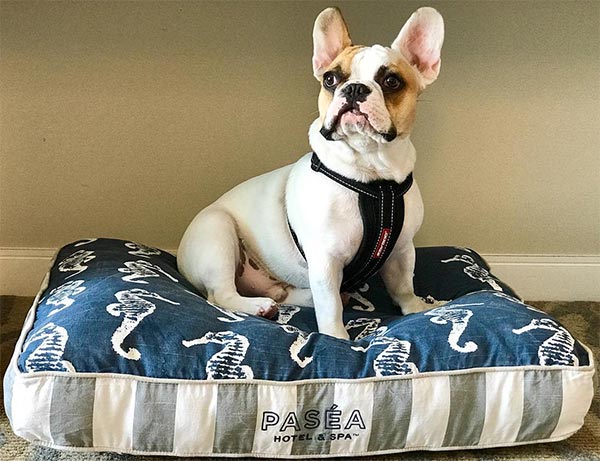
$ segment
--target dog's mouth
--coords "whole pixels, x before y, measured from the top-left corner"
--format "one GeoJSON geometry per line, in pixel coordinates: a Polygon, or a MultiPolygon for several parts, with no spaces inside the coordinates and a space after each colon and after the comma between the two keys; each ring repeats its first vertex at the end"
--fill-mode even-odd
{"type": "Polygon", "coordinates": [[[365,113],[356,108],[351,108],[353,109],[349,109],[338,115],[339,118],[347,114],[351,114],[354,118],[364,117],[363,118],[368,121],[368,114],[365,113]]]}
{"type": "Polygon", "coordinates": [[[333,119],[327,128],[324,124],[320,131],[323,136],[328,140],[333,140],[333,135],[339,125],[342,118],[346,114],[350,114],[351,121],[357,122],[362,119],[367,125],[369,123],[367,114],[360,111],[357,104],[353,103],[354,104],[345,104],[339,111],[333,119]]]}
{"type": "Polygon", "coordinates": [[[343,117],[345,122],[357,126],[359,126],[363,129],[368,127],[383,138],[386,142],[391,142],[398,136],[395,127],[393,126],[386,132],[381,132],[375,129],[370,123],[368,114],[361,111],[356,103],[351,104],[345,104],[334,117],[329,126],[323,125],[320,131],[321,135],[326,139],[330,141],[335,140],[333,136],[342,120],[343,117]]]}

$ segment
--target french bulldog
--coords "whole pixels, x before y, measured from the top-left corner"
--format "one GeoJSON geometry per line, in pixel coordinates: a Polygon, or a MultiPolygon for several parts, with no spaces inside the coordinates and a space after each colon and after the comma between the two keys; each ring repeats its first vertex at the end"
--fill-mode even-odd
{"type": "MultiPolygon", "coordinates": [[[[178,269],[210,302],[227,309],[273,318],[280,303],[314,306],[319,332],[343,339],[349,338],[342,319],[345,271],[361,252],[367,262],[358,262],[358,272],[367,277],[379,270],[387,290],[405,315],[433,307],[414,294],[413,283],[415,252],[413,238],[422,223],[424,208],[418,185],[411,179],[417,155],[409,137],[414,123],[418,96],[439,75],[444,31],[443,19],[436,9],[425,7],[413,13],[389,47],[353,45],[345,22],[338,8],[327,8],[319,14],[314,24],[312,68],[321,88],[318,100],[319,116],[309,127],[309,141],[313,151],[292,164],[250,179],[226,193],[196,216],[183,235],[178,252],[178,269]],[[399,184],[403,190],[394,196],[399,184]],[[371,242],[364,243],[368,233],[371,242]],[[385,206],[382,197],[389,197],[385,206]]],[[[354,282],[365,282],[353,274],[354,282]]]]}

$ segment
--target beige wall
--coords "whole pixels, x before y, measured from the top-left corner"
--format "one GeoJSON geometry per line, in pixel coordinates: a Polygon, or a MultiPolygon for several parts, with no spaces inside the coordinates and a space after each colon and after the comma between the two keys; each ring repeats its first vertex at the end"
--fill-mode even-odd
{"type": "MultiPolygon", "coordinates": [[[[0,247],[54,247],[85,236],[110,236],[135,240],[167,248],[176,248],[181,234],[197,211],[241,180],[290,162],[308,150],[306,129],[316,114],[317,83],[311,78],[311,31],[314,18],[327,2],[44,3],[2,1],[0,15],[0,168],[0,247]]],[[[600,2],[431,2],[445,16],[447,32],[440,79],[422,96],[413,140],[419,153],[417,175],[426,203],[426,218],[416,243],[468,245],[484,253],[600,254],[600,2]]],[[[427,2],[352,2],[341,4],[355,43],[390,43],[411,11],[427,2]]]]}

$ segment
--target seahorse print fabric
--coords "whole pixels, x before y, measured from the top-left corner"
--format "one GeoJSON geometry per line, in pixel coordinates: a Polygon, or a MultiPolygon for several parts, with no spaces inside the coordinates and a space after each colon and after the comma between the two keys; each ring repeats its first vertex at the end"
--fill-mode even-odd
{"type": "Polygon", "coordinates": [[[227,310],[206,301],[178,272],[174,255],[135,242],[107,239],[88,239],[62,247],[31,312],[5,379],[5,403],[14,431],[27,439],[59,447],[84,447],[134,453],[183,455],[342,456],[458,446],[470,448],[562,439],[580,427],[593,393],[591,379],[594,371],[591,353],[556,320],[521,301],[507,285],[493,276],[484,260],[471,249],[448,247],[418,248],[414,284],[418,295],[433,302],[430,310],[405,316],[391,300],[377,275],[351,295],[343,314],[350,341],[319,335],[313,308],[283,304],[274,321],[227,310]],[[63,393],[79,397],[66,408],[63,393]]]}
{"type": "Polygon", "coordinates": [[[275,321],[225,310],[204,300],[176,270],[176,259],[168,253],[130,242],[102,239],[68,245],[59,252],[45,295],[39,300],[34,327],[28,335],[18,364],[22,372],[63,371],[118,373],[152,377],[186,379],[260,379],[284,381],[325,378],[360,378],[494,366],[574,364],[588,365],[587,353],[561,325],[544,314],[520,302],[510,288],[491,275],[485,262],[474,251],[449,247],[418,249],[415,286],[420,296],[450,301],[444,305],[419,314],[404,316],[388,295],[380,278],[374,277],[351,297],[344,313],[344,321],[353,341],[343,341],[318,333],[313,308],[284,305],[275,321]]]}

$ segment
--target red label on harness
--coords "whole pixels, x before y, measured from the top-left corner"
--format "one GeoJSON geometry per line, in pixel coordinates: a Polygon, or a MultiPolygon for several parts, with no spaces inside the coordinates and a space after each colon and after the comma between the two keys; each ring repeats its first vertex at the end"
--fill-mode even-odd
{"type": "Polygon", "coordinates": [[[373,258],[377,259],[381,257],[383,253],[390,236],[391,232],[391,228],[383,228],[382,232],[374,252],[373,258]]]}

